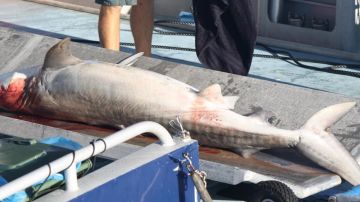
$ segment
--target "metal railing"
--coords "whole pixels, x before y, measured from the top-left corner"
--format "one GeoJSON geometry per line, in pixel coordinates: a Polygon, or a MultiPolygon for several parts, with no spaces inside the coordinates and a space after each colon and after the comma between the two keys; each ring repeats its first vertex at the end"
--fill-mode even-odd
{"type": "Polygon", "coordinates": [[[163,146],[172,146],[175,144],[170,134],[164,127],[159,124],[154,122],[147,121],[135,124],[113,134],[104,138],[100,139],[85,147],[75,151],[49,163],[48,164],[37,169],[0,187],[0,201],[38,182],[46,179],[51,175],[58,173],[65,170],[65,175],[66,191],[74,191],[78,190],[76,163],[80,162],[105,151],[143,133],[151,133],[159,138],[163,146]]]}

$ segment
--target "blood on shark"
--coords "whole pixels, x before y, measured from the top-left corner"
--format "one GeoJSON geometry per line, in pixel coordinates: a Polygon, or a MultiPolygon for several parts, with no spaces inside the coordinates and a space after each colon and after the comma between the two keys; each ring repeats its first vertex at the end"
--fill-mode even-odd
{"type": "Polygon", "coordinates": [[[12,110],[16,110],[20,107],[21,103],[20,102],[23,95],[26,81],[27,77],[25,74],[15,72],[15,73],[11,74],[11,77],[7,77],[3,82],[0,77],[0,105],[4,107],[12,110]]]}

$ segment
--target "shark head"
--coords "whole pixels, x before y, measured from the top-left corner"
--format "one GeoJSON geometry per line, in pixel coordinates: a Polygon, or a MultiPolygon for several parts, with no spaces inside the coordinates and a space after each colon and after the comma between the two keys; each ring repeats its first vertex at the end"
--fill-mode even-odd
{"type": "Polygon", "coordinates": [[[20,106],[20,102],[22,95],[23,95],[26,83],[27,76],[25,74],[16,72],[12,72],[0,75],[0,108],[8,110],[15,110],[19,108],[20,106]]]}
{"type": "Polygon", "coordinates": [[[73,56],[72,55],[70,49],[70,39],[66,38],[55,45],[48,51],[45,58],[44,63],[40,71],[37,70],[38,68],[34,66],[30,71],[25,73],[13,72],[6,73],[0,75],[0,109],[15,111],[19,110],[22,104],[23,96],[28,79],[32,78],[34,76],[38,76],[43,71],[50,70],[54,70],[58,69],[81,62],[81,60],[73,56]]]}

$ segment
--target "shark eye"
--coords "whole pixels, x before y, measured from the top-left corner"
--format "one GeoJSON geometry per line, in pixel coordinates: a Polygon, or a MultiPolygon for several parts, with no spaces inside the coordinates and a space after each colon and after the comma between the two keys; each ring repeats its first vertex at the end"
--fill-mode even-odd
{"type": "Polygon", "coordinates": [[[280,118],[279,120],[276,116],[272,116],[268,118],[268,122],[272,125],[277,126],[280,122],[280,118]]]}

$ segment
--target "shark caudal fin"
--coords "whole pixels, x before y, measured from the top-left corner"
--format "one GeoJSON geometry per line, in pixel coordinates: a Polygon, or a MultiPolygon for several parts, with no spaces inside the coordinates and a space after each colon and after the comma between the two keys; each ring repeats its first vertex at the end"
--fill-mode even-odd
{"type": "Polygon", "coordinates": [[[51,48],[50,48],[45,57],[44,64],[42,69],[44,70],[49,69],[56,69],[71,65],[77,64],[81,62],[81,60],[73,56],[70,49],[70,42],[71,42],[70,38],[66,38],[56,44],[51,48]]]}
{"type": "Polygon", "coordinates": [[[353,185],[360,185],[360,169],[359,165],[344,146],[330,131],[326,130],[328,128],[339,120],[353,108],[357,104],[354,102],[348,102],[330,106],[319,111],[309,119],[300,131],[300,141],[296,146],[299,151],[308,158],[329,170],[339,175],[353,185]]]}
{"type": "Polygon", "coordinates": [[[336,123],[338,121],[352,109],[356,104],[356,102],[345,102],[347,103],[342,103],[333,105],[325,108],[321,110],[315,114],[307,121],[303,127],[305,129],[317,129],[324,130],[328,128],[332,125],[336,123]]]}

